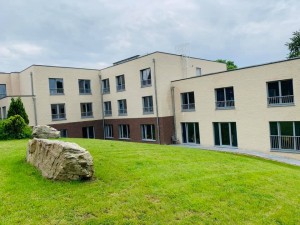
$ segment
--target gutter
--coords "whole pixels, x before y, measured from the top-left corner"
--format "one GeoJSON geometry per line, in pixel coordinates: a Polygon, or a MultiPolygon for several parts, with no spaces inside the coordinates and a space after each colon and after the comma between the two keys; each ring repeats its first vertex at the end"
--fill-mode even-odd
{"type": "Polygon", "coordinates": [[[158,143],[161,144],[160,133],[160,125],[159,121],[158,106],[157,90],[156,75],[156,62],[154,58],[153,59],[153,66],[154,70],[153,72],[154,84],[155,94],[156,116],[157,133],[158,143]]]}

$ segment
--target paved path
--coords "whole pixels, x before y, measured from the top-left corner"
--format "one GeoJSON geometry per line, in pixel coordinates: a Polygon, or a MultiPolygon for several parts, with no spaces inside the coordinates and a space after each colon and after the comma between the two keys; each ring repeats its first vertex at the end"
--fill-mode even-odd
{"type": "Polygon", "coordinates": [[[298,166],[300,166],[300,160],[290,158],[278,155],[275,155],[271,153],[265,153],[257,151],[253,151],[245,150],[234,148],[214,147],[210,147],[195,145],[190,145],[178,144],[172,146],[177,146],[195,148],[207,150],[217,151],[224,152],[228,152],[246,155],[254,156],[262,158],[271,160],[288,164],[298,166]]]}

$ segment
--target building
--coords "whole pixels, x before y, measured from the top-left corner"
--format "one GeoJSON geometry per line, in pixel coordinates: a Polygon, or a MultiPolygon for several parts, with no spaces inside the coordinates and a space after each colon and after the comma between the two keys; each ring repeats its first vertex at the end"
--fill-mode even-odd
{"type": "Polygon", "coordinates": [[[168,144],[176,142],[202,146],[217,146],[269,152],[299,159],[300,141],[300,118],[299,114],[300,94],[300,58],[243,68],[227,72],[225,64],[207,60],[159,52],[156,52],[142,56],[135,56],[115,63],[111,66],[100,70],[34,65],[18,73],[0,73],[0,96],[1,118],[5,118],[11,97],[21,96],[30,120],[30,125],[43,124],[48,124],[60,130],[63,136],[107,139],[168,144]]]}

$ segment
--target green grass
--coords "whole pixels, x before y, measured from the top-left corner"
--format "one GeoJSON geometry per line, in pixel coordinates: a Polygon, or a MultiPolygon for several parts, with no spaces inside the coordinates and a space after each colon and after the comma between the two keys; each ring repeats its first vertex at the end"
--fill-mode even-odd
{"type": "Polygon", "coordinates": [[[65,139],[79,144],[87,149],[94,156],[95,172],[95,180],[87,182],[56,182],[42,178],[39,171],[25,162],[27,140],[0,142],[0,224],[300,224],[300,168],[255,158],[231,154],[177,147],[156,145],[81,139],[65,139]]]}

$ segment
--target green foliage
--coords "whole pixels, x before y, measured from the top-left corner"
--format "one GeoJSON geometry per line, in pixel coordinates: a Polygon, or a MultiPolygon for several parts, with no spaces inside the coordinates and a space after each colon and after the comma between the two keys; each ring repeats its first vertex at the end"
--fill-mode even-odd
{"type": "Polygon", "coordinates": [[[16,100],[13,98],[12,97],[11,101],[7,115],[8,118],[12,116],[19,115],[23,118],[26,124],[29,124],[29,121],[28,116],[26,112],[22,101],[20,97],[19,96],[16,100]]]}
{"type": "Polygon", "coordinates": [[[27,125],[24,120],[20,115],[14,115],[16,116],[12,116],[7,119],[0,122],[0,140],[15,139],[30,138],[32,132],[30,127],[28,126],[27,125]]]}
{"type": "Polygon", "coordinates": [[[216,62],[225,63],[227,66],[227,70],[233,70],[239,68],[233,63],[235,62],[227,60],[221,59],[217,59],[216,62]]]}
{"type": "Polygon", "coordinates": [[[293,37],[289,39],[292,41],[285,44],[288,48],[290,52],[289,53],[287,58],[289,59],[292,58],[296,57],[300,57],[300,30],[298,31],[297,31],[293,33],[293,37]]]}

